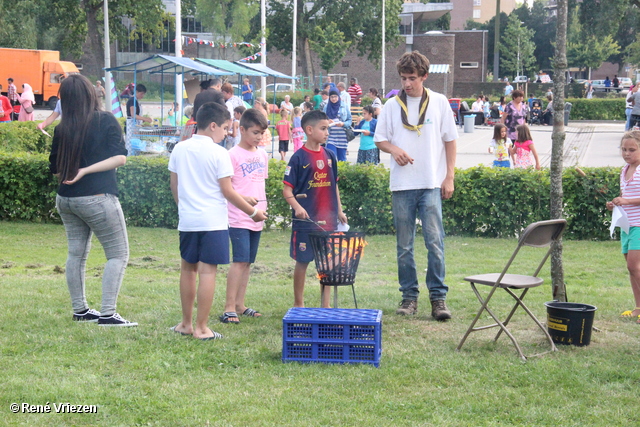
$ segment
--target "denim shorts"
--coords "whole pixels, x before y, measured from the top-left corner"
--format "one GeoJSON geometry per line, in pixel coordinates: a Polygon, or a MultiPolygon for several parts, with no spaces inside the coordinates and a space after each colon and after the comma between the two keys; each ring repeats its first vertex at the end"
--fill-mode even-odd
{"type": "Polygon", "coordinates": [[[213,265],[224,264],[229,264],[229,230],[217,230],[214,231],[180,232],[180,251],[182,259],[189,263],[194,264],[201,262],[213,265]]]}
{"type": "Polygon", "coordinates": [[[510,168],[510,161],[508,160],[501,160],[503,161],[498,160],[494,160],[493,163],[493,167],[502,168],[510,168]]]}
{"type": "Polygon", "coordinates": [[[621,246],[623,254],[627,254],[629,250],[640,250],[640,227],[630,226],[628,234],[621,230],[621,246]]]}
{"type": "Polygon", "coordinates": [[[229,236],[231,240],[232,250],[232,262],[254,263],[256,258],[261,235],[261,231],[255,231],[242,228],[237,228],[229,227],[229,236]]]}
{"type": "Polygon", "coordinates": [[[292,231],[290,246],[290,257],[299,262],[308,263],[314,260],[314,253],[311,244],[309,235],[310,231],[302,230],[304,231],[292,231]]]}

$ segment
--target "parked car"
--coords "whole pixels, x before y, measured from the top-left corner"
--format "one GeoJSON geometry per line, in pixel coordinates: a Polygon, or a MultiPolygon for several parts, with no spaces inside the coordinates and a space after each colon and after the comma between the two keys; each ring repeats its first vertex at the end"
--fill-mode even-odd
{"type": "Polygon", "coordinates": [[[553,83],[553,82],[548,74],[542,74],[534,76],[534,82],[538,82],[539,79],[541,83],[553,83]]]}
{"type": "Polygon", "coordinates": [[[633,85],[632,79],[627,77],[620,77],[619,80],[619,88],[621,88],[623,90],[629,90],[633,85]]]}
{"type": "Polygon", "coordinates": [[[595,93],[596,92],[601,92],[605,91],[605,87],[604,80],[592,80],[592,87],[595,93]]]}
{"type": "MultiPolygon", "coordinates": [[[[292,84],[280,83],[276,83],[276,92],[293,92],[293,86],[292,84]]],[[[268,84],[266,87],[267,92],[273,92],[274,90],[274,84],[268,84]]]]}
{"type": "Polygon", "coordinates": [[[513,78],[513,83],[525,83],[529,81],[528,77],[526,76],[516,76],[514,80],[513,78]]]}

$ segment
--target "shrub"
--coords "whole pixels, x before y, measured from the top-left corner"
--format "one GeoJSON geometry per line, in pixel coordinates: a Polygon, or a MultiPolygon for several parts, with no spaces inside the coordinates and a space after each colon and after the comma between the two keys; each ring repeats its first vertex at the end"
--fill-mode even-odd
{"type": "Polygon", "coordinates": [[[20,220],[36,222],[47,221],[60,221],[55,208],[55,197],[58,183],[49,171],[48,155],[39,153],[35,154],[20,152],[9,153],[0,151],[0,220],[20,220]]]}
{"type": "MultiPolygon", "coordinates": [[[[456,172],[454,197],[443,202],[443,214],[445,230],[450,235],[490,237],[515,237],[528,223],[549,218],[549,171],[499,169],[480,166],[456,172]]],[[[54,206],[57,183],[48,170],[47,154],[37,154],[0,152],[0,220],[60,221],[54,206]]],[[[176,228],[178,219],[177,209],[169,188],[168,158],[130,157],[126,165],[118,170],[119,196],[127,222],[130,226],[143,226],[176,228]]],[[[564,195],[564,215],[569,225],[564,237],[572,239],[608,239],[609,214],[604,203],[619,194],[619,170],[615,168],[584,168],[585,177],[572,169],[565,170],[563,179],[564,195]]],[[[372,234],[387,234],[394,233],[389,186],[389,171],[381,166],[339,163],[339,172],[341,199],[351,227],[372,234]]],[[[283,161],[271,159],[266,187],[269,202],[267,228],[287,228],[291,222],[291,209],[282,196],[283,178],[286,165],[283,161]]]]}
{"type": "MultiPolygon", "coordinates": [[[[0,125],[0,150],[7,152],[20,152],[43,153],[50,151],[51,143],[51,138],[47,136],[38,129],[35,122],[22,122],[15,121],[0,125]]],[[[53,134],[54,125],[45,129],[51,136],[53,134]]]]}
{"type": "Polygon", "coordinates": [[[570,114],[570,120],[626,120],[625,111],[626,102],[624,98],[587,99],[581,98],[570,98],[565,101],[572,103],[572,108],[570,114]]]}

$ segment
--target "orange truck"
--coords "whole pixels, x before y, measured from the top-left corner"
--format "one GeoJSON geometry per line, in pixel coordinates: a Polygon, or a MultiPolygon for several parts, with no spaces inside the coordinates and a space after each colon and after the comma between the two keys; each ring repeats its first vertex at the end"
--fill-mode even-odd
{"type": "Polygon", "coordinates": [[[22,84],[27,83],[32,87],[37,104],[47,104],[53,110],[58,100],[58,93],[61,81],[70,74],[80,72],[74,63],[60,60],[59,51],[0,48],[0,83],[3,87],[2,92],[6,95],[8,83],[7,78],[13,78],[18,93],[22,93],[22,84]]]}

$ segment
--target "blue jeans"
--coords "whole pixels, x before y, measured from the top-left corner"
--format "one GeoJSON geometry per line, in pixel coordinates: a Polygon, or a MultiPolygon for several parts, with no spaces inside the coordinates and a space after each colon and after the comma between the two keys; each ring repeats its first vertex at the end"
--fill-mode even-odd
{"type": "Polygon", "coordinates": [[[326,149],[327,149],[335,153],[338,161],[345,161],[347,160],[346,155],[347,149],[345,148],[339,148],[332,144],[326,144],[326,149]]]}
{"type": "Polygon", "coordinates": [[[625,127],[625,131],[627,131],[631,130],[631,114],[632,108],[626,108],[625,111],[626,117],[627,119],[625,127]]]}
{"type": "Polygon", "coordinates": [[[403,299],[418,300],[419,288],[416,265],[414,258],[414,243],[416,231],[416,218],[420,217],[425,245],[428,251],[426,281],[431,301],[445,299],[449,288],[444,284],[445,272],[444,247],[444,232],[442,218],[441,190],[439,188],[399,191],[392,192],[392,207],[396,231],[397,247],[398,278],[403,299]]]}
{"type": "Polygon", "coordinates": [[[91,237],[94,232],[103,247],[107,261],[104,268],[102,280],[102,301],[101,314],[105,316],[114,314],[116,310],[116,301],[123,279],[129,256],[129,247],[125,219],[118,199],[115,195],[106,194],[81,197],[62,197],[58,195],[56,199],[56,206],[65,227],[68,241],[68,256],[66,264],[66,279],[72,302],[73,312],[81,312],[89,308],[85,295],[85,270],[86,262],[91,246],[91,237]]]}

